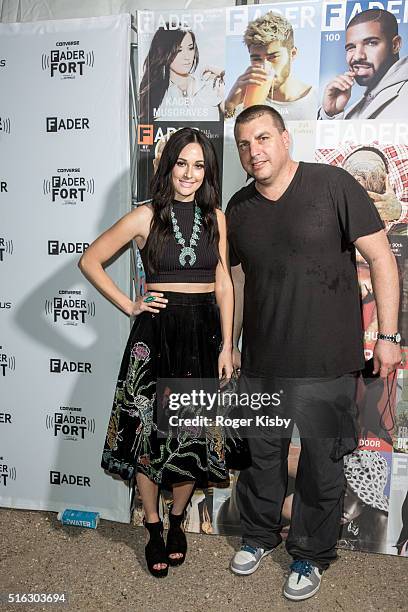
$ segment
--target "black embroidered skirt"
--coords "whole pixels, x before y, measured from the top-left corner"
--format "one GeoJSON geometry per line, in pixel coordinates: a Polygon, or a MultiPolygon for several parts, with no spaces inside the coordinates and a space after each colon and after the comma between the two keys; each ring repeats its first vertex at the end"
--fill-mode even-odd
{"type": "Polygon", "coordinates": [[[181,429],[176,435],[169,431],[167,438],[157,434],[158,410],[162,410],[156,396],[156,380],[173,378],[218,379],[218,358],[221,341],[220,316],[214,293],[188,293],[162,292],[169,301],[166,308],[157,314],[144,312],[137,316],[131,331],[123,357],[118,378],[101,464],[104,469],[125,479],[131,479],[136,471],[143,473],[150,479],[158,484],[169,485],[194,479],[199,486],[207,486],[209,482],[220,482],[228,479],[222,436],[201,431],[198,438],[191,431],[181,429]]]}

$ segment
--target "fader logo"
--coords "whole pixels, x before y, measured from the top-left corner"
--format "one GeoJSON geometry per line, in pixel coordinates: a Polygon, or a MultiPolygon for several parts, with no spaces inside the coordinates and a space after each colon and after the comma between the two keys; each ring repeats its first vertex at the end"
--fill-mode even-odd
{"type": "Polygon", "coordinates": [[[80,41],[60,41],[56,43],[57,49],[53,49],[47,53],[43,53],[41,57],[42,67],[43,71],[49,71],[50,78],[59,77],[62,79],[74,79],[78,77],[82,77],[86,74],[87,70],[94,67],[95,59],[95,55],[93,50],[79,48],[80,41]]]}
{"type": "Polygon", "coordinates": [[[47,298],[45,302],[45,312],[47,316],[51,317],[54,323],[61,323],[64,325],[69,325],[76,326],[87,323],[88,319],[95,317],[95,303],[81,298],[82,292],[79,290],[60,290],[58,296],[54,296],[50,299],[47,298]]]}
{"type": "Polygon", "coordinates": [[[82,203],[95,194],[95,182],[93,178],[82,176],[80,168],[59,168],[53,176],[43,179],[43,192],[45,196],[49,196],[52,203],[67,205],[76,205],[82,203]]]}
{"type": "Polygon", "coordinates": [[[14,373],[16,369],[16,361],[15,356],[5,352],[5,348],[0,344],[0,378],[3,378],[7,376],[11,373],[14,373]]]}
{"type": "Polygon", "coordinates": [[[69,406],[60,406],[60,412],[50,413],[46,415],[46,428],[56,437],[74,442],[84,440],[85,438],[95,434],[95,419],[88,417],[82,413],[82,408],[69,406]]]}
{"type": "Polygon", "coordinates": [[[141,145],[152,145],[154,144],[154,140],[153,125],[141,124],[142,125],[138,125],[138,144],[141,145]]]}
{"type": "Polygon", "coordinates": [[[81,254],[85,252],[89,245],[89,243],[85,242],[84,243],[78,242],[66,242],[55,240],[48,240],[48,255],[73,254],[81,254]]]}
{"type": "Polygon", "coordinates": [[[66,361],[56,358],[51,358],[50,361],[50,373],[62,374],[71,373],[75,373],[92,374],[92,365],[90,362],[70,361],[66,361]]]}
{"type": "Polygon", "coordinates": [[[12,255],[14,250],[13,241],[12,239],[9,239],[3,236],[2,238],[0,235],[0,262],[1,262],[5,261],[6,257],[12,255]]]}
{"type": "Polygon", "coordinates": [[[73,131],[78,131],[89,130],[89,118],[83,117],[72,118],[68,117],[46,117],[46,132],[73,131]]]}
{"type": "Polygon", "coordinates": [[[5,488],[9,484],[8,480],[15,481],[17,476],[16,468],[7,464],[3,456],[0,456],[0,487],[4,486],[5,488]]]}
{"type": "Polygon", "coordinates": [[[85,486],[90,487],[91,485],[89,476],[82,475],[66,474],[59,471],[50,471],[50,484],[55,485],[64,485],[85,486]]]}

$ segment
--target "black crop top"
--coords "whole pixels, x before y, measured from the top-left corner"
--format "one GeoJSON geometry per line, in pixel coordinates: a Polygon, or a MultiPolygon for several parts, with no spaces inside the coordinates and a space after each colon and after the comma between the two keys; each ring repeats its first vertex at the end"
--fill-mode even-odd
{"type": "MultiPolygon", "coordinates": [[[[146,276],[146,283],[215,283],[215,271],[218,261],[217,255],[214,247],[208,243],[208,233],[205,227],[201,223],[198,242],[194,249],[196,257],[195,263],[191,266],[187,257],[185,266],[181,265],[179,258],[182,247],[177,243],[173,233],[166,242],[163,248],[158,267],[157,273],[150,275],[147,264],[147,247],[149,236],[144,247],[140,252],[146,276]]],[[[194,221],[194,202],[181,202],[173,200],[172,204],[178,225],[187,247],[189,244],[194,221]]]]}

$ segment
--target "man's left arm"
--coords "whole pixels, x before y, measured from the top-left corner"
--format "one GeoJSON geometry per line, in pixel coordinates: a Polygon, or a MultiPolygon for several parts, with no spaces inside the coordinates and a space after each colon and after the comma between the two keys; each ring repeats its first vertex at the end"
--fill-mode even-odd
{"type": "MultiPolygon", "coordinates": [[[[395,258],[390,248],[384,229],[372,234],[360,237],[353,243],[369,265],[373,289],[377,307],[378,325],[378,332],[388,335],[396,334],[398,327],[399,297],[399,279],[398,270],[395,258]]],[[[374,373],[379,373],[383,379],[400,364],[402,356],[400,346],[389,341],[378,339],[374,349],[374,373]]]]}

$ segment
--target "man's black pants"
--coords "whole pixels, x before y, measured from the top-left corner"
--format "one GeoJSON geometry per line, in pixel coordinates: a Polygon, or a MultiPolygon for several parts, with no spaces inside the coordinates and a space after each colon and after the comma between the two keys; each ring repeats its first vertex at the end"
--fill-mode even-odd
{"type": "Polygon", "coordinates": [[[352,374],[336,378],[326,379],[299,379],[277,378],[273,380],[261,381],[241,376],[240,391],[245,394],[257,393],[260,389],[269,394],[280,393],[280,406],[263,407],[257,410],[245,408],[245,416],[255,417],[264,415],[292,419],[288,429],[264,426],[261,418],[259,426],[254,426],[248,436],[252,459],[252,466],[241,471],[237,483],[237,498],[243,533],[243,541],[251,546],[272,549],[281,542],[281,514],[286,492],[288,476],[287,458],[294,421],[299,431],[301,442],[301,451],[297,471],[289,534],[286,543],[287,552],[295,559],[309,559],[324,571],[336,557],[335,548],[339,534],[345,483],[342,457],[356,448],[357,438],[355,398],[356,376],[352,374]]]}

